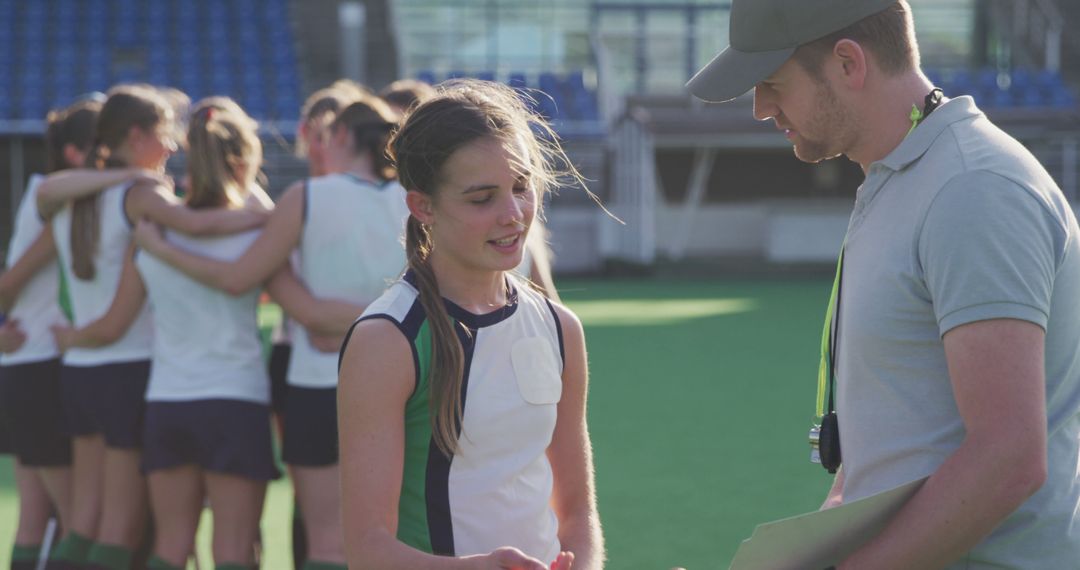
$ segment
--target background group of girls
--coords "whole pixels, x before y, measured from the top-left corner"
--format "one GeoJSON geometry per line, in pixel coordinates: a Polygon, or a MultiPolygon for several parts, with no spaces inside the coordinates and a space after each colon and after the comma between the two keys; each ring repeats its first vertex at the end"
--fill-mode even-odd
{"type": "Polygon", "coordinates": [[[208,505],[214,518],[212,553],[218,570],[258,566],[260,537],[259,526],[267,483],[279,476],[272,450],[276,430],[303,524],[302,568],[600,568],[603,554],[585,415],[587,375],[582,327],[554,295],[538,213],[546,192],[580,180],[549,128],[512,89],[488,82],[458,81],[438,87],[399,81],[379,95],[345,80],[311,94],[301,111],[296,148],[308,160],[311,176],[288,187],[274,204],[260,186],[262,154],[256,123],[231,99],[213,96],[191,105],[179,92],[140,85],[119,86],[48,116],[49,175],[32,177],[19,209],[0,286],[0,307],[8,314],[0,332],[0,414],[8,425],[20,496],[20,517],[11,568],[183,569],[191,556],[201,511],[208,505]],[[289,316],[266,360],[258,334],[257,305],[264,289],[289,316]],[[176,184],[164,174],[167,159],[182,146],[187,168],[176,184]],[[60,523],[57,545],[41,545],[50,516],[60,523]]]}

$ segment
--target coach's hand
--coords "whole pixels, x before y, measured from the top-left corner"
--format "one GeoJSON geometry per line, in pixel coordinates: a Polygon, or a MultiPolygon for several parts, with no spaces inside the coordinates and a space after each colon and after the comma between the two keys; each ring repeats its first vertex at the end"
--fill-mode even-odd
{"type": "Polygon", "coordinates": [[[9,353],[14,352],[20,348],[25,342],[26,336],[19,326],[19,319],[11,319],[0,325],[0,353],[9,353]]]}

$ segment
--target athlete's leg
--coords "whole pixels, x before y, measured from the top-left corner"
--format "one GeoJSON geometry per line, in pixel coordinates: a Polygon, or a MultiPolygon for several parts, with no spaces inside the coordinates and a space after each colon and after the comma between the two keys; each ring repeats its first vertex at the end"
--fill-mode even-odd
{"type": "Polygon", "coordinates": [[[255,563],[255,555],[253,547],[258,536],[259,522],[262,512],[266,490],[266,482],[224,473],[206,472],[205,479],[213,517],[213,554],[216,565],[231,564],[249,566],[255,563]]]}
{"type": "Polygon", "coordinates": [[[204,502],[203,471],[194,465],[184,465],[176,467],[152,471],[147,477],[149,486],[151,509],[153,514],[156,537],[154,548],[154,556],[174,566],[184,567],[193,551],[196,533],[204,502]]]}
{"type": "Polygon", "coordinates": [[[52,507],[45,488],[34,470],[16,462],[14,468],[17,488],[19,496],[19,511],[18,524],[11,556],[11,569],[32,569],[36,563],[52,511],[52,507]]]}
{"type": "Polygon", "coordinates": [[[73,437],[73,458],[71,495],[71,519],[68,531],[93,540],[97,535],[101,514],[104,483],[104,462],[105,448],[103,436],[97,434],[93,435],[73,437]]]}
{"type": "Polygon", "coordinates": [[[72,470],[71,466],[62,466],[58,467],[36,467],[36,474],[42,483],[55,511],[55,515],[59,517],[60,528],[66,529],[72,527],[72,487],[73,483],[72,470]]]}
{"type": "Polygon", "coordinates": [[[104,505],[100,529],[96,542],[104,544],[120,546],[133,551],[138,545],[146,526],[147,508],[147,493],[146,480],[140,470],[140,453],[138,449],[123,449],[106,447],[104,465],[104,505]]]}
{"type": "Polygon", "coordinates": [[[290,466],[290,474],[293,479],[296,497],[300,507],[307,533],[307,560],[340,564],[345,563],[341,517],[340,476],[338,464],[328,466],[314,467],[290,466]]]}

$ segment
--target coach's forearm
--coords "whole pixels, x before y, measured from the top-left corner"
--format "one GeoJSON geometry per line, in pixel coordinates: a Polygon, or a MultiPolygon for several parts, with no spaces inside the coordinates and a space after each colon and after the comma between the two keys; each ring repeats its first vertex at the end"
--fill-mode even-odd
{"type": "Polygon", "coordinates": [[[1024,449],[1021,442],[996,440],[990,437],[979,439],[969,436],[962,446],[933,474],[881,534],[838,566],[840,570],[874,569],[879,570],[929,569],[941,568],[958,559],[975,546],[1040,488],[1046,477],[1045,451],[1024,449]]]}

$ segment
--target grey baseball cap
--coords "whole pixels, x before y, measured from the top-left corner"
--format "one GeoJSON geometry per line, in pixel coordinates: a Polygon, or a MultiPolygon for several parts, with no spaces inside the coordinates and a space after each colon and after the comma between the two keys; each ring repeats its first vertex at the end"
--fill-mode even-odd
{"type": "Polygon", "coordinates": [[[895,4],[898,0],[732,0],[729,22],[730,45],[694,75],[686,85],[694,96],[707,101],[720,102],[731,100],[748,91],[778,69],[794,52],[797,47],[833,33],[895,4]]]}

